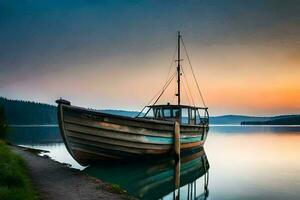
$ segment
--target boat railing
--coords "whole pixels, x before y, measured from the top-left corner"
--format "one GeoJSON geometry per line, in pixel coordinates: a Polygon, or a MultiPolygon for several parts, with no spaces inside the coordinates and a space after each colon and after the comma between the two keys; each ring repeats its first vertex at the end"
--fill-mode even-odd
{"type": "Polygon", "coordinates": [[[142,118],[159,120],[170,121],[178,121],[182,123],[182,124],[191,125],[207,125],[209,122],[209,117],[208,108],[206,107],[199,107],[183,106],[165,105],[161,105],[159,106],[153,106],[149,107],[148,111],[142,116],[141,117],[137,116],[137,117],[142,118]],[[165,114],[168,113],[167,115],[165,114]]]}

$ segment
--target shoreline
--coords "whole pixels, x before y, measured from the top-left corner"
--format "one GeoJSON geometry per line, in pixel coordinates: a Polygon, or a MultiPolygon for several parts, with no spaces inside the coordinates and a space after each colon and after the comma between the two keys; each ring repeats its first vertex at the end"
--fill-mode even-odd
{"type": "Polygon", "coordinates": [[[35,188],[39,195],[40,199],[51,200],[62,200],[66,199],[73,200],[79,200],[84,199],[88,200],[109,199],[115,200],[120,199],[134,199],[127,194],[121,191],[115,191],[113,187],[109,184],[105,183],[98,179],[89,176],[83,173],[79,170],[72,168],[65,164],[52,160],[47,157],[42,157],[37,155],[38,150],[33,151],[29,148],[27,148],[16,146],[10,146],[9,147],[13,152],[22,157],[26,164],[28,169],[29,176],[31,179],[33,187],[35,188]]]}

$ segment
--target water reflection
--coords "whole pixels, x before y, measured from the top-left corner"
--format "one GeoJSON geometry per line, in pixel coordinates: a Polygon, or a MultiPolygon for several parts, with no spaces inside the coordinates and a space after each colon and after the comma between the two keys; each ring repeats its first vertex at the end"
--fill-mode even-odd
{"type": "MultiPolygon", "coordinates": [[[[209,160],[210,169],[203,169],[204,165],[202,159],[207,160],[205,152],[201,155],[201,151],[195,152],[191,155],[182,154],[182,158],[180,164],[180,169],[177,165],[177,172],[178,170],[177,177],[179,181],[176,188],[176,163],[171,160],[157,160],[145,162],[140,162],[129,165],[121,163],[114,166],[104,165],[97,169],[93,166],[85,170],[99,177],[104,181],[123,186],[128,191],[130,195],[140,196],[144,199],[172,199],[176,198],[183,199],[222,199],[226,200],[255,199],[266,199],[279,200],[283,199],[298,200],[300,195],[300,162],[299,158],[300,152],[300,127],[292,126],[226,126],[212,126],[205,147],[209,160]],[[209,172],[209,198],[208,191],[205,186],[208,181],[208,170],[209,172]]],[[[85,169],[77,163],[68,153],[63,143],[55,142],[61,140],[57,127],[12,127],[11,137],[14,139],[11,143],[23,145],[33,148],[47,150],[50,152],[44,154],[59,162],[71,164],[75,168],[82,170],[85,169]]]]}
{"type": "Polygon", "coordinates": [[[204,171],[204,175],[202,175],[196,179],[186,184],[187,189],[187,193],[182,195],[180,194],[182,184],[181,184],[180,180],[181,174],[181,162],[180,160],[176,162],[175,163],[175,171],[174,169],[175,175],[174,173],[175,181],[174,185],[175,187],[173,193],[173,200],[184,199],[190,200],[194,199],[201,200],[206,200],[209,194],[208,186],[209,174],[209,170],[208,172],[209,166],[208,161],[206,155],[204,156],[206,157],[202,157],[201,164],[203,167],[204,171]],[[203,176],[204,184],[203,191],[198,197],[197,194],[197,180],[203,176]]]}
{"type": "Polygon", "coordinates": [[[210,133],[240,134],[268,134],[266,133],[273,134],[299,134],[300,126],[298,125],[249,125],[245,126],[235,125],[212,125],[210,128],[210,133]]]}
{"type": "Polygon", "coordinates": [[[125,189],[132,195],[140,199],[206,199],[208,195],[208,175],[209,165],[207,157],[203,148],[199,148],[192,151],[186,152],[182,152],[181,159],[176,163],[174,159],[167,158],[149,161],[141,161],[134,163],[127,163],[111,164],[107,163],[91,166],[85,169],[84,172],[90,175],[98,178],[106,182],[116,184],[125,189]]]}

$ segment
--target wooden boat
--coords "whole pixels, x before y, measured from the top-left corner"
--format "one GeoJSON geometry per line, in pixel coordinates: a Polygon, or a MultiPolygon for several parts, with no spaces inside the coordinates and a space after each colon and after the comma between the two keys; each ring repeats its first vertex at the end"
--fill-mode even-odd
{"type": "Polygon", "coordinates": [[[109,114],[89,109],[73,106],[69,101],[61,99],[57,100],[58,106],[58,117],[59,125],[62,137],[67,149],[74,159],[84,166],[92,162],[103,160],[120,160],[143,157],[168,155],[173,151],[175,122],[179,122],[180,126],[180,139],[181,149],[190,149],[201,146],[204,144],[208,131],[209,115],[206,107],[201,107],[185,105],[181,105],[180,100],[180,78],[181,74],[180,55],[180,43],[183,41],[179,32],[178,37],[178,55],[176,72],[178,86],[177,91],[178,103],[175,105],[168,104],[164,105],[156,105],[157,101],[171,81],[167,82],[157,100],[150,106],[144,107],[148,109],[146,113],[141,112],[136,118],[109,114]],[[199,115],[202,110],[204,115],[199,115]]]}

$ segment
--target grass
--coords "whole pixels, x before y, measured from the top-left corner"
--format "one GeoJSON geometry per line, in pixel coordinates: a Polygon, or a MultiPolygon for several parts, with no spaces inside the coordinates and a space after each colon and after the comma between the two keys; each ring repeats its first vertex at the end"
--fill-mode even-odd
{"type": "Polygon", "coordinates": [[[4,142],[0,140],[0,200],[38,200],[37,195],[33,189],[29,178],[27,174],[27,169],[24,161],[18,156],[11,152],[4,142]]]}
{"type": "Polygon", "coordinates": [[[128,192],[120,187],[119,185],[115,184],[110,184],[106,183],[103,188],[103,185],[98,187],[98,189],[102,189],[104,188],[108,191],[112,193],[121,195],[122,199],[129,200],[135,200],[135,198],[130,196],[129,196],[128,192]]]}
{"type": "Polygon", "coordinates": [[[126,190],[122,189],[119,185],[115,184],[112,184],[111,187],[111,189],[113,193],[121,194],[125,194],[128,192],[126,190]]]}

